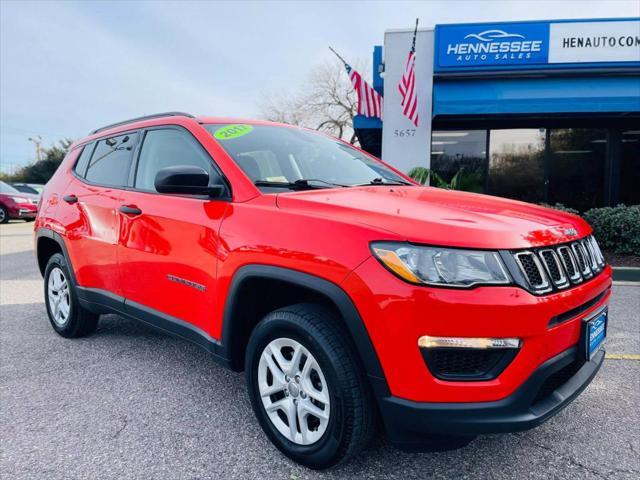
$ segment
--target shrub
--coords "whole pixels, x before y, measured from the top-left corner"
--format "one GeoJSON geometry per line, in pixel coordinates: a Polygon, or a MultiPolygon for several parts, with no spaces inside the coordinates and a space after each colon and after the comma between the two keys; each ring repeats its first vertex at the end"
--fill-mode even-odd
{"type": "Polygon", "coordinates": [[[408,176],[423,185],[431,183],[434,186],[440,188],[466,191],[480,193],[482,190],[482,176],[479,172],[469,171],[462,168],[455,173],[449,182],[448,182],[434,170],[423,167],[416,167],[408,172],[408,176]]]}
{"type": "Polygon", "coordinates": [[[640,205],[629,206],[621,205],[614,207],[595,208],[587,211],[583,216],[586,221],[592,226],[595,235],[601,248],[613,251],[620,254],[630,254],[640,256],[640,205]]]}

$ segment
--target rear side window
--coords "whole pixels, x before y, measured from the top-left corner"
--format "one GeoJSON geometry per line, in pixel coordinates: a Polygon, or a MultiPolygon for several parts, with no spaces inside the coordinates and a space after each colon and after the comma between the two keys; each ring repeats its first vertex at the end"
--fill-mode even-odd
{"type": "Polygon", "coordinates": [[[209,173],[210,177],[215,176],[210,157],[190,134],[175,129],[149,130],[145,135],[139,159],[135,181],[135,187],[142,190],[155,191],[155,179],[157,172],[161,169],[169,166],[184,165],[200,167],[209,173]]]}
{"type": "Polygon", "coordinates": [[[84,146],[79,158],[76,163],[74,170],[78,176],[84,177],[86,172],[87,167],[89,163],[89,160],[95,144],[91,143],[84,146]]]}
{"type": "Polygon", "coordinates": [[[123,135],[107,138],[98,142],[89,162],[85,177],[90,182],[108,186],[127,186],[132,154],[138,136],[137,132],[123,135]]]}

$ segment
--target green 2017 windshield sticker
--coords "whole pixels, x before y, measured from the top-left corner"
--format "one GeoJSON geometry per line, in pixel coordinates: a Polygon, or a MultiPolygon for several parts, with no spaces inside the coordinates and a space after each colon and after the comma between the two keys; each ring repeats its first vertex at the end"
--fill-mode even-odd
{"type": "Polygon", "coordinates": [[[241,136],[245,135],[249,133],[253,130],[253,126],[248,124],[236,124],[232,125],[226,125],[218,129],[214,133],[214,137],[219,140],[225,140],[237,138],[241,136]]]}

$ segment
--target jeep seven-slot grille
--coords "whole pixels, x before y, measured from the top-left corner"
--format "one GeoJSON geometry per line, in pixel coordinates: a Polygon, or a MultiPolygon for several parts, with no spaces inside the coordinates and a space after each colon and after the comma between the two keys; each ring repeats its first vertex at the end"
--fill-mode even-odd
{"type": "Polygon", "coordinates": [[[537,294],[541,294],[556,290],[567,288],[572,284],[578,284],[592,277],[602,271],[605,265],[605,261],[601,251],[594,237],[590,236],[570,243],[551,247],[512,252],[517,264],[527,283],[530,290],[537,294]]]}

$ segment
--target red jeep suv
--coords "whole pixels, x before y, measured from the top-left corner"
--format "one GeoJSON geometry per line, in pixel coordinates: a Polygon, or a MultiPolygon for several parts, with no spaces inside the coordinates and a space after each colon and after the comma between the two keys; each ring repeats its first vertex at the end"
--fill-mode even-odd
{"type": "Polygon", "coordinates": [[[248,392],[257,418],[267,436],[283,453],[311,468],[326,468],[350,457],[365,447],[378,425],[394,445],[410,450],[459,448],[481,433],[521,431],[537,426],[564,408],[591,382],[603,362],[611,275],[588,225],[577,216],[507,199],[421,186],[383,162],[342,141],[306,129],[261,121],[241,121],[167,113],[135,119],[101,128],[74,145],[44,191],[35,226],[37,260],[44,279],[46,308],[53,329],[64,337],[78,337],[95,331],[100,313],[115,313],[141,321],[205,347],[221,364],[246,373],[248,392]]]}

